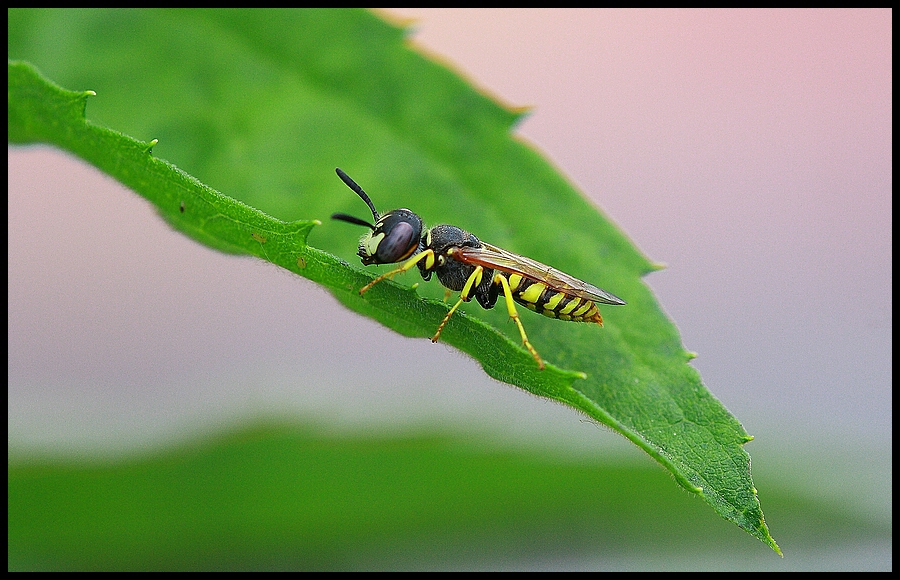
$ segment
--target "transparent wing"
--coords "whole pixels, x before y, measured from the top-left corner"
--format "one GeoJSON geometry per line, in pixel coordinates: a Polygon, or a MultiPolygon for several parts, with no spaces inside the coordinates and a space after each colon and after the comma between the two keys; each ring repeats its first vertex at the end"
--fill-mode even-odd
{"type": "Polygon", "coordinates": [[[468,247],[458,247],[451,253],[452,258],[465,263],[475,264],[513,274],[517,274],[536,282],[540,282],[565,293],[598,303],[616,305],[624,305],[626,302],[612,294],[558,270],[532,259],[510,252],[498,247],[483,243],[482,247],[478,248],[468,247]]]}

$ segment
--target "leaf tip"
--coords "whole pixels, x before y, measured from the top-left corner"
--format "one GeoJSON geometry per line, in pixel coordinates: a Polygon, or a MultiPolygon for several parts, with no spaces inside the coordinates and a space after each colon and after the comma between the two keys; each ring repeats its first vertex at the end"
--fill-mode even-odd
{"type": "Polygon", "coordinates": [[[688,362],[695,359],[698,358],[699,354],[697,352],[693,351],[686,351],[685,354],[688,362]]]}
{"type": "Polygon", "coordinates": [[[517,122],[530,114],[534,107],[530,105],[524,106],[518,106],[510,107],[510,111],[515,115],[517,122]]]}
{"type": "Polygon", "coordinates": [[[158,144],[158,139],[155,138],[150,141],[146,143],[145,144],[144,149],[145,153],[152,154],[152,150],[155,145],[158,144]]]}
{"type": "Polygon", "coordinates": [[[415,17],[407,17],[393,13],[387,10],[379,9],[370,10],[383,20],[394,27],[403,29],[407,35],[417,32],[414,27],[420,22],[420,19],[415,17]]]}
{"type": "Polygon", "coordinates": [[[778,545],[769,533],[767,528],[763,522],[764,541],[776,554],[783,558],[784,558],[784,554],[778,545]]]}

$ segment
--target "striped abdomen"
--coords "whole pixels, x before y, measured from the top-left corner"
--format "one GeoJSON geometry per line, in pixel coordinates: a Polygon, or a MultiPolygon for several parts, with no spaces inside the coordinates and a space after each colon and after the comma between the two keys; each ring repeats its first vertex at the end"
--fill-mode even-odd
{"type": "Polygon", "coordinates": [[[602,318],[596,305],[593,301],[573,295],[561,290],[550,287],[544,283],[535,281],[513,273],[504,273],[507,277],[514,300],[531,310],[546,316],[566,321],[587,322],[594,322],[602,325],[602,318]]]}

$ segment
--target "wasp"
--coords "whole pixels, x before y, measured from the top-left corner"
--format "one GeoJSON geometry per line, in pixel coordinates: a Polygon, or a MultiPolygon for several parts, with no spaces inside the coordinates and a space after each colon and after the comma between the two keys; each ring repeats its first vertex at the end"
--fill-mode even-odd
{"type": "Polygon", "coordinates": [[[340,168],[335,168],[339,178],[367,204],[373,215],[374,223],[343,213],[332,214],[333,219],[367,227],[371,230],[359,240],[358,254],[364,265],[402,263],[397,268],[377,277],[358,291],[361,295],[378,283],[417,266],[424,280],[429,281],[433,273],[447,290],[460,292],[460,297],[441,322],[431,340],[436,343],[443,329],[460,305],[474,298],[485,309],[493,308],[502,292],[510,317],[517,326],[525,348],[532,354],[540,369],[544,369],[544,362],[528,339],[515,307],[515,302],[546,316],[562,320],[603,324],[597,304],[624,305],[625,301],[612,294],[542,263],[483,242],[474,235],[456,226],[444,224],[425,229],[422,219],[409,209],[398,209],[380,215],[366,192],[340,168]]]}

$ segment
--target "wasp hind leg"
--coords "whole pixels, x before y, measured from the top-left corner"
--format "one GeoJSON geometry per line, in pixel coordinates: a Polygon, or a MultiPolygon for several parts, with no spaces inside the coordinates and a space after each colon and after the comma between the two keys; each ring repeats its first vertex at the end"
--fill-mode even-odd
{"type": "MultiPolygon", "coordinates": [[[[525,332],[524,328],[519,319],[510,287],[505,277],[498,273],[494,275],[493,283],[502,286],[509,315],[515,322],[521,335],[524,346],[531,353],[538,365],[539,369],[543,370],[545,366],[544,362],[529,341],[525,332]]],[[[471,299],[471,293],[481,284],[483,273],[483,266],[477,266],[466,282],[459,299],[450,310],[441,323],[431,341],[436,343],[443,329],[453,314],[463,302],[471,299]]]]}
{"type": "Polygon", "coordinates": [[[519,319],[509,284],[506,278],[501,273],[496,273],[493,280],[493,284],[498,284],[502,286],[503,291],[509,315],[513,320],[517,326],[521,336],[524,346],[532,355],[537,362],[539,369],[543,370],[545,366],[544,362],[532,345],[528,339],[523,326],[519,319]]]}

